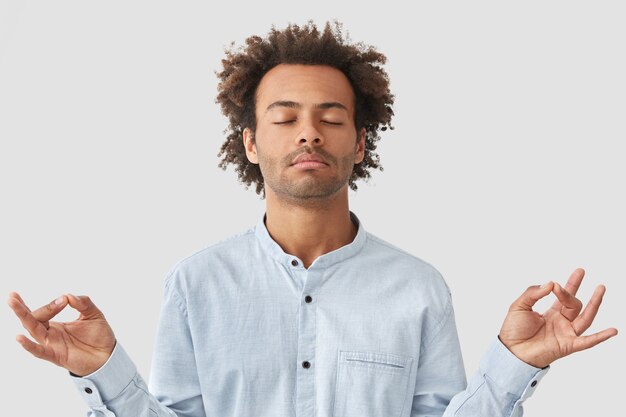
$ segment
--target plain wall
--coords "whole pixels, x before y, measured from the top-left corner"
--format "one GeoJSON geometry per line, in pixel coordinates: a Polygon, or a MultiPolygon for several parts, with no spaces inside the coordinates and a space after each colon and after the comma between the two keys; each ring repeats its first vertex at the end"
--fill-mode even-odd
{"type": "MultiPolygon", "coordinates": [[[[625,331],[624,260],[626,249],[625,153],[626,123],[625,7],[622,2],[537,1],[519,2],[329,2],[167,2],[1,1],[0,6],[0,294],[18,291],[34,309],[66,292],[90,295],[107,316],[118,337],[147,381],[165,273],[178,261],[204,247],[253,226],[263,214],[264,201],[238,183],[234,170],[220,171],[217,156],[227,122],[214,102],[221,57],[232,40],[240,44],[250,34],[266,34],[272,25],[340,19],[351,39],[375,46],[388,56],[387,69],[396,98],[394,130],[383,132],[378,150],[384,169],[350,195],[352,208],[368,231],[428,261],[441,271],[452,291],[467,373],[472,375],[483,352],[496,335],[510,303],[529,286],[555,280],[563,283],[577,266],[588,271],[579,295],[585,303],[598,283],[608,286],[604,303],[590,332],[613,326],[625,331]]],[[[526,406],[527,416],[609,416],[622,409],[625,339],[620,335],[602,345],[556,362],[526,406]]],[[[4,416],[83,415],[87,410],[64,370],[29,356],[13,339],[24,330],[7,306],[0,316],[4,416]]],[[[63,312],[61,319],[73,319],[76,315],[63,312]]]]}

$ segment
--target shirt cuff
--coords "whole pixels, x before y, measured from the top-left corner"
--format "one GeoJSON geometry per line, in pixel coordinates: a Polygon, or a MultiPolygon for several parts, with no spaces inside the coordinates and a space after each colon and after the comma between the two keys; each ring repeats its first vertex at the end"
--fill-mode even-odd
{"type": "Polygon", "coordinates": [[[519,398],[521,402],[530,397],[543,377],[548,372],[549,366],[543,369],[537,368],[526,363],[518,358],[501,342],[499,338],[496,338],[480,362],[480,368],[483,374],[503,389],[519,398]]]}
{"type": "Polygon", "coordinates": [[[108,401],[116,397],[131,383],[137,372],[135,365],[120,344],[116,343],[113,352],[105,364],[97,370],[90,374],[83,377],[79,377],[70,375],[86,403],[93,408],[101,407],[108,401]]]}

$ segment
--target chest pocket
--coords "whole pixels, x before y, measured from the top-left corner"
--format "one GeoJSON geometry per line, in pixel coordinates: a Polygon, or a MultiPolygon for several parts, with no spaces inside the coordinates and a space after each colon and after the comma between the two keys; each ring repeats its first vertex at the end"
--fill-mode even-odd
{"type": "Polygon", "coordinates": [[[411,357],[386,353],[355,351],[339,351],[337,381],[335,390],[334,417],[381,417],[400,417],[403,411],[407,393],[409,378],[413,360],[411,357]]]}

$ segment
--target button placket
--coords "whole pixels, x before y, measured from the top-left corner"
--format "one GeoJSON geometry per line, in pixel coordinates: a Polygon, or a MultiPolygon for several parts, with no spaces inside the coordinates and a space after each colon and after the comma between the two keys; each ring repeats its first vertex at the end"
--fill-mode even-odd
{"type": "Polygon", "coordinates": [[[315,413],[315,353],[316,331],[316,303],[313,303],[313,297],[317,292],[317,287],[321,273],[322,272],[315,270],[304,270],[302,291],[300,297],[300,305],[298,317],[298,349],[297,354],[298,362],[296,374],[297,387],[296,388],[297,397],[296,402],[296,415],[310,417],[314,417],[315,413]]]}

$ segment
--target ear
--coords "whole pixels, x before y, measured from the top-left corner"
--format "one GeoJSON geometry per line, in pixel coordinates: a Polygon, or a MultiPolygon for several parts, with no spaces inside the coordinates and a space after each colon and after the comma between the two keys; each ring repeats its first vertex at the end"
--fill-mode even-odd
{"type": "Polygon", "coordinates": [[[357,140],[357,146],[355,158],[355,164],[358,164],[362,162],[364,158],[365,147],[366,129],[362,128],[359,133],[357,140]]]}
{"type": "Polygon", "coordinates": [[[243,141],[247,157],[250,162],[254,164],[258,164],[258,157],[257,152],[256,145],[253,132],[250,128],[245,128],[243,131],[243,141]]]}

